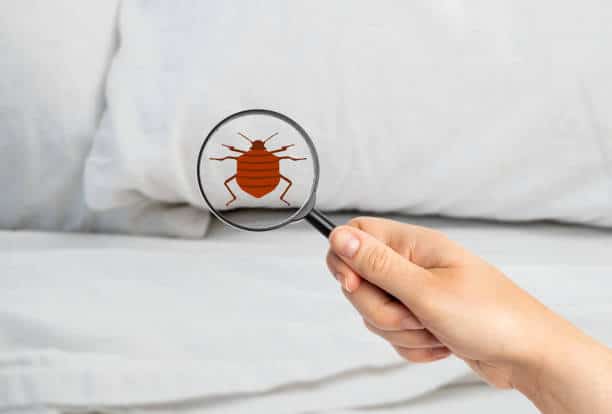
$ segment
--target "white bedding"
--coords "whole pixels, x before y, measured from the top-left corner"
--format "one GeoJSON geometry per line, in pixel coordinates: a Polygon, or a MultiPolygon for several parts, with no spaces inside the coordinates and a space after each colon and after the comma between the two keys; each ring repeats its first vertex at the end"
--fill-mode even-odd
{"type": "MultiPolygon", "coordinates": [[[[509,2],[396,1],[344,0],[270,0],[263,2],[240,0],[225,2],[138,0],[123,3],[119,15],[120,48],[113,59],[106,87],[107,106],[85,166],[84,187],[88,205],[96,210],[131,206],[139,202],[186,203],[195,208],[205,206],[194,178],[198,151],[207,133],[225,116],[248,107],[275,109],[295,119],[308,132],[319,152],[322,172],[316,202],[325,211],[355,210],[518,220],[549,219],[612,226],[611,174],[612,170],[612,96],[610,40],[612,11],[603,0],[576,2],[516,0],[509,2]]],[[[256,118],[238,124],[248,136],[263,138],[279,131],[267,149],[297,142],[290,132],[256,118]]],[[[234,162],[203,164],[219,187],[207,187],[208,197],[225,199],[224,179],[233,175],[234,162]]],[[[306,163],[283,164],[280,170],[297,184],[309,182],[306,163]]],[[[221,135],[223,143],[247,150],[249,144],[230,129],[239,127],[234,123],[221,135]]],[[[163,230],[181,237],[199,237],[200,231],[178,223],[163,230]]],[[[305,157],[298,143],[287,154],[305,157]]],[[[227,153],[219,146],[215,156],[227,153]]],[[[242,191],[230,182],[239,197],[242,191]]]]}
{"type": "MultiPolygon", "coordinates": [[[[192,241],[93,235],[0,232],[0,410],[50,409],[83,411],[101,407],[109,411],[123,411],[123,407],[144,407],[145,411],[268,412],[335,412],[360,407],[368,412],[443,413],[452,401],[471,407],[503,407],[525,412],[529,405],[514,393],[500,393],[473,386],[455,386],[438,389],[465,380],[469,372],[459,361],[452,359],[431,365],[403,364],[382,341],[369,335],[324,268],[325,239],[308,227],[300,224],[275,232],[260,234],[234,232],[214,223],[206,240],[192,241]]],[[[508,272],[517,282],[599,339],[612,346],[612,256],[612,231],[546,224],[503,225],[493,223],[419,219],[419,223],[437,227],[508,272]]]]}

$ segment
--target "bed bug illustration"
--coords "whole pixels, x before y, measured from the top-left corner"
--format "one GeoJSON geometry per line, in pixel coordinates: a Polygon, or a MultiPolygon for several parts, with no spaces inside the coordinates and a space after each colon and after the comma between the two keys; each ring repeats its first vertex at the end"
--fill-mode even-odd
{"type": "Polygon", "coordinates": [[[208,159],[220,161],[232,159],[237,161],[237,169],[235,174],[225,180],[224,183],[232,198],[225,204],[228,206],[236,200],[236,196],[229,186],[230,182],[235,179],[239,187],[245,192],[257,198],[261,198],[276,189],[281,180],[287,181],[288,185],[280,196],[280,200],[289,206],[291,204],[283,198],[294,182],[280,173],[280,161],[284,159],[295,161],[305,160],[307,158],[297,158],[289,156],[283,156],[279,157],[274,154],[283,152],[296,144],[285,145],[275,150],[268,151],[265,146],[266,142],[278,135],[278,131],[264,140],[253,140],[241,132],[237,133],[251,144],[249,151],[239,149],[231,145],[221,144],[233,152],[242,154],[238,156],[227,156],[220,158],[211,157],[208,159]]]}

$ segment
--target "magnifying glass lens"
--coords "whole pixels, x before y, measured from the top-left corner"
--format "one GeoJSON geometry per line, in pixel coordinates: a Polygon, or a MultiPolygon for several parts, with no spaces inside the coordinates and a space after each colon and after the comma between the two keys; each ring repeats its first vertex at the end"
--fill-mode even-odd
{"type": "Polygon", "coordinates": [[[289,118],[271,111],[251,110],[232,115],[219,123],[209,134],[203,144],[198,159],[198,179],[201,191],[211,211],[224,222],[242,229],[258,231],[276,228],[295,220],[313,203],[318,177],[318,160],[311,141],[303,130],[289,118]]]}

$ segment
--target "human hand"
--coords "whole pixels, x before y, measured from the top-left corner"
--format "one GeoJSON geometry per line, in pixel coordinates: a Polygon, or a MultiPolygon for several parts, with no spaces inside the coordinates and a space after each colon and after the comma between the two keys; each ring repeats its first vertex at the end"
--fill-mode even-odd
{"type": "Polygon", "coordinates": [[[565,344],[587,343],[586,336],[519,287],[498,270],[466,250],[439,232],[425,228],[382,219],[358,218],[334,230],[330,236],[330,250],[327,257],[328,266],[345,287],[345,295],[362,316],[369,329],[386,340],[405,358],[414,362],[428,362],[446,357],[451,353],[466,361],[470,367],[489,383],[501,388],[520,387],[520,382],[541,369],[544,363],[559,353],[565,344]]]}

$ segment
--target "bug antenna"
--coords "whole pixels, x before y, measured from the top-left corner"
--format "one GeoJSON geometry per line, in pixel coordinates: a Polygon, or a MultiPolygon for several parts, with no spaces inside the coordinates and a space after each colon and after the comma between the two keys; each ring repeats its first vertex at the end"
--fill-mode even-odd
{"type": "Polygon", "coordinates": [[[265,143],[272,138],[277,135],[278,135],[278,132],[277,132],[273,134],[267,138],[263,141],[265,143]]]}
{"type": "Polygon", "coordinates": [[[251,143],[253,143],[253,141],[244,134],[240,132],[238,132],[238,136],[239,135],[251,143]]]}

